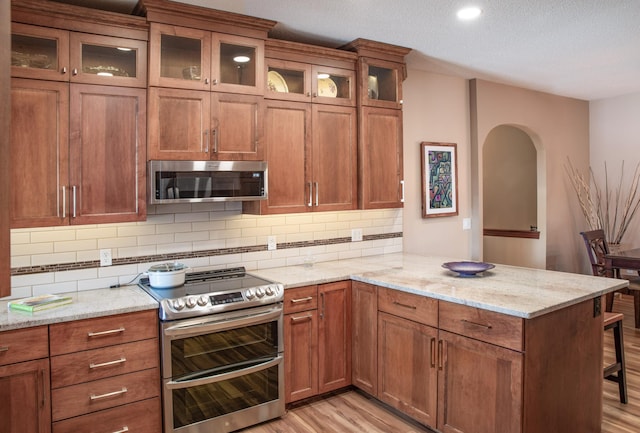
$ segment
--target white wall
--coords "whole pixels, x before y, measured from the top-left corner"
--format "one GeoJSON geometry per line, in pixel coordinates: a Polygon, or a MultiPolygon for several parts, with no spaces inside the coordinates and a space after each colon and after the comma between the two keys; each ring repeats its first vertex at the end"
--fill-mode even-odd
{"type": "MultiPolygon", "coordinates": [[[[589,103],[590,115],[590,164],[600,184],[604,181],[604,165],[606,161],[609,181],[615,183],[619,182],[621,164],[624,160],[624,185],[622,190],[626,193],[636,166],[640,160],[640,93],[633,94],[593,101],[589,103]]],[[[623,241],[623,246],[640,247],[640,211],[632,222],[623,241]]]]}
{"type": "Polygon", "coordinates": [[[403,114],[405,195],[404,214],[404,251],[410,253],[444,256],[461,259],[470,259],[471,230],[462,231],[462,219],[471,216],[469,129],[468,81],[464,79],[414,70],[408,70],[408,77],[403,84],[403,95],[404,103],[403,114]],[[458,191],[458,216],[430,218],[422,218],[420,144],[424,141],[457,143],[458,191]]]}

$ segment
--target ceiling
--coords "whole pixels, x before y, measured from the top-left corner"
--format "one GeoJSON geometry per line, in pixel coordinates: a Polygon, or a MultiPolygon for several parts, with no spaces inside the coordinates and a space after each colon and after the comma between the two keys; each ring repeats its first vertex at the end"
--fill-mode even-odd
{"type": "MultiPolygon", "coordinates": [[[[361,0],[176,0],[181,2],[274,20],[279,22],[269,36],[336,47],[360,37],[412,48],[406,59],[409,68],[470,78],[478,78],[586,100],[593,100],[640,92],[640,0],[403,0],[397,1],[361,0]],[[484,12],[475,22],[459,22],[455,15],[457,8],[471,4],[479,6],[484,12]]],[[[57,0],[127,13],[133,9],[138,0],[57,0]]]]}

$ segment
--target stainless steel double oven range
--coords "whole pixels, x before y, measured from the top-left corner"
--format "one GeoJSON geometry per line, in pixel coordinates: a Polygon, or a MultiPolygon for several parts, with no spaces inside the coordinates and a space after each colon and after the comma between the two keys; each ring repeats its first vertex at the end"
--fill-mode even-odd
{"type": "Polygon", "coordinates": [[[187,273],[184,286],[167,289],[152,288],[147,278],[142,278],[139,285],[159,302],[164,424],[164,433],[226,433],[280,416],[284,413],[283,316],[283,288],[281,284],[273,283],[246,273],[243,267],[229,269],[187,273]]]}

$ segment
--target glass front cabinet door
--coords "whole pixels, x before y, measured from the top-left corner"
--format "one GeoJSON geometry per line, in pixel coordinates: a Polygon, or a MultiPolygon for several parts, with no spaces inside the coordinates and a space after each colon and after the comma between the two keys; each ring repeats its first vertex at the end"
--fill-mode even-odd
{"type": "Polygon", "coordinates": [[[151,52],[150,57],[150,86],[156,86],[200,90],[207,90],[261,95],[264,91],[264,41],[245,37],[213,33],[203,30],[185,28],[164,24],[152,23],[150,33],[151,52]]]}
{"type": "Polygon", "coordinates": [[[402,97],[403,65],[397,63],[380,60],[366,59],[361,59],[361,76],[362,78],[360,92],[361,104],[364,105],[400,109],[402,104],[402,97]]]}
{"type": "Polygon", "coordinates": [[[11,50],[11,76],[16,77],[42,79],[58,81],[69,81],[69,32],[64,30],[46,28],[17,23],[12,23],[11,50]]]}
{"type": "Polygon", "coordinates": [[[356,81],[355,76],[355,72],[351,70],[320,66],[313,66],[311,75],[312,79],[312,100],[316,103],[325,103],[335,105],[340,105],[355,106],[355,85],[356,81]]]}

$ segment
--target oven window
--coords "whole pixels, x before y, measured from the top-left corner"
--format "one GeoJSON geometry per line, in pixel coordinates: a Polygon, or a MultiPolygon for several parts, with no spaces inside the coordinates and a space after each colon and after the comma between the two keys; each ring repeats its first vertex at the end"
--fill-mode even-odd
{"type": "Polygon", "coordinates": [[[278,399],[278,365],[257,372],[210,384],[171,390],[173,403],[173,420],[174,428],[178,428],[249,408],[278,399]]]}
{"type": "Polygon", "coordinates": [[[174,340],[171,343],[171,375],[173,380],[190,379],[220,374],[233,369],[246,367],[246,363],[253,363],[260,360],[276,358],[278,350],[278,339],[277,320],[267,323],[259,324],[174,340]]]}

